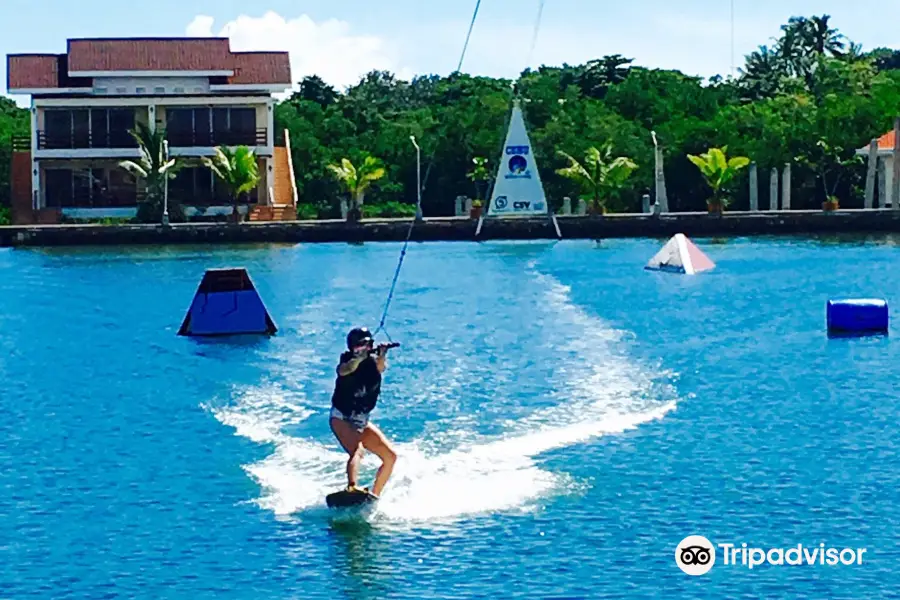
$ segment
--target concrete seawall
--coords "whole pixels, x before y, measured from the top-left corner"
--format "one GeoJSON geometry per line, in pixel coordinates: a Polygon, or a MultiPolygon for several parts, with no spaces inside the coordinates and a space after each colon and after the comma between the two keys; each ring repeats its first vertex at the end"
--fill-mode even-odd
{"type": "MultiPolygon", "coordinates": [[[[154,225],[57,225],[0,227],[0,246],[46,246],[156,244],[347,242],[366,241],[403,241],[407,236],[410,219],[371,219],[353,225],[340,220],[229,224],[175,224],[169,227],[154,225]]],[[[559,216],[557,220],[564,239],[588,239],[638,237],[666,237],[680,232],[692,237],[727,237],[751,235],[781,235],[843,233],[900,232],[900,211],[877,210],[849,210],[827,213],[820,211],[760,212],[737,212],[716,216],[700,213],[677,213],[656,217],[645,215],[610,215],[605,217],[559,216]]],[[[470,241],[496,239],[556,239],[556,233],[549,219],[527,219],[485,220],[480,236],[475,237],[477,221],[466,218],[430,218],[414,225],[411,239],[415,241],[470,241]]]]}

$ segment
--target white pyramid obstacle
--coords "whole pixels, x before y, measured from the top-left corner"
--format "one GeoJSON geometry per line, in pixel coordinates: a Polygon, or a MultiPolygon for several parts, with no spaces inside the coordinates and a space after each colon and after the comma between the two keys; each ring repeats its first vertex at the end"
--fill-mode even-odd
{"type": "Polygon", "coordinates": [[[525,124],[520,102],[517,98],[513,104],[513,108],[503,152],[500,158],[497,174],[485,215],[480,218],[476,230],[476,238],[480,233],[484,218],[499,218],[547,216],[554,226],[557,236],[561,238],[561,233],[555,217],[549,209],[541,179],[525,124]]]}
{"type": "Polygon", "coordinates": [[[715,264],[690,240],[684,234],[678,233],[671,238],[663,247],[646,265],[644,269],[680,273],[690,275],[715,268],[715,264]]]}

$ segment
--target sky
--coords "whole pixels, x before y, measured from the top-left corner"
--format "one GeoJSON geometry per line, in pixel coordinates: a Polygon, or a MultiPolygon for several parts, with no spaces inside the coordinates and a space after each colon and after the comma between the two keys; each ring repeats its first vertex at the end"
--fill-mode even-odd
{"type": "MultiPolygon", "coordinates": [[[[387,0],[381,3],[358,0],[159,0],[129,3],[117,0],[0,0],[0,51],[4,56],[11,53],[63,53],[69,37],[107,37],[228,36],[234,50],[289,50],[294,81],[315,73],[339,89],[355,83],[371,69],[387,69],[406,79],[419,74],[448,74],[457,68],[476,0],[460,0],[454,3],[425,0],[387,0]]],[[[731,74],[733,39],[735,66],[740,67],[744,56],[763,44],[770,44],[791,16],[831,15],[833,26],[866,49],[882,46],[900,48],[900,0],[734,0],[734,34],[732,39],[731,0],[545,0],[533,53],[532,41],[540,0],[482,0],[462,69],[466,73],[513,78],[524,69],[542,65],[579,64],[607,54],[622,54],[643,66],[678,69],[686,73],[706,77],[731,74]]],[[[0,93],[6,93],[6,60],[0,63],[0,93]]],[[[12,96],[23,107],[30,101],[27,97],[12,96]]]]}

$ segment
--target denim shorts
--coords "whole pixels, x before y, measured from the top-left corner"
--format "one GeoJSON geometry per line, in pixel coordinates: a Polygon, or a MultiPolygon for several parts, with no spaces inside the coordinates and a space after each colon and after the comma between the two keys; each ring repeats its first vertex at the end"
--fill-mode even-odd
{"type": "Polygon", "coordinates": [[[369,418],[367,413],[351,413],[350,415],[346,415],[333,406],[330,413],[330,418],[338,418],[353,425],[358,431],[363,431],[369,422],[369,418]]]}

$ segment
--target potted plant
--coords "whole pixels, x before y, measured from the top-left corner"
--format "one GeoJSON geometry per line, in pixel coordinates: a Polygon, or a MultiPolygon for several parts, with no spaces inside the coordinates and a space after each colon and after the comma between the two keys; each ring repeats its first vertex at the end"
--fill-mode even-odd
{"type": "Polygon", "coordinates": [[[483,205],[481,200],[477,199],[472,202],[472,206],[470,212],[470,218],[475,219],[479,218],[482,214],[482,207],[483,205]]]}
{"type": "Polygon", "coordinates": [[[824,211],[834,211],[839,209],[839,199],[835,196],[828,196],[828,199],[822,203],[822,207],[824,211]]]}
{"type": "Polygon", "coordinates": [[[488,197],[488,190],[492,177],[488,167],[488,159],[481,157],[475,157],[472,162],[474,166],[471,171],[467,174],[467,178],[473,182],[475,190],[475,198],[479,198],[488,197]]]}
{"type": "Polygon", "coordinates": [[[710,148],[707,152],[700,155],[688,155],[688,159],[698,167],[712,192],[712,197],[707,201],[708,213],[721,215],[725,207],[730,203],[730,199],[725,193],[726,186],[736,175],[742,169],[751,163],[749,158],[740,156],[729,159],[726,156],[727,146],[720,148],[710,148]]]}

